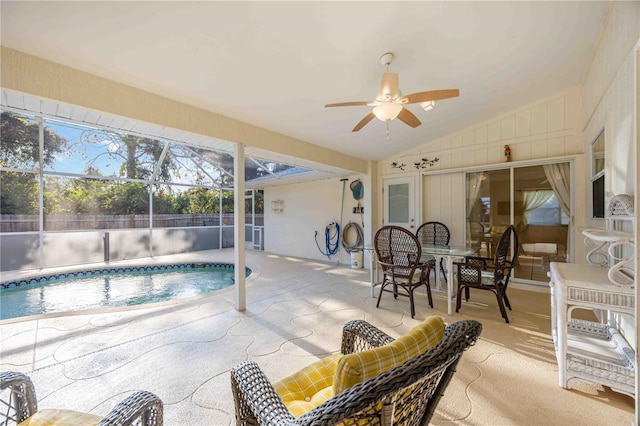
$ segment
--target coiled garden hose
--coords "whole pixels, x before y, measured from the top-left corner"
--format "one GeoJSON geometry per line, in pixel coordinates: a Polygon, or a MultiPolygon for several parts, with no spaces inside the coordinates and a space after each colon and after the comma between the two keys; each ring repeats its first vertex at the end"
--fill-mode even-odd
{"type": "Polygon", "coordinates": [[[319,250],[322,254],[326,256],[330,259],[330,256],[336,254],[339,248],[340,232],[340,225],[334,222],[332,222],[325,227],[325,252],[321,249],[317,239],[318,231],[315,231],[315,238],[316,244],[319,250]],[[334,228],[334,232],[330,233],[332,228],[334,228]]]}
{"type": "Polygon", "coordinates": [[[342,245],[347,253],[355,252],[363,250],[363,241],[364,237],[362,228],[358,224],[353,222],[349,222],[343,229],[342,240],[342,245]],[[356,241],[352,244],[346,244],[346,237],[348,233],[351,228],[354,228],[356,233],[356,241]]]}

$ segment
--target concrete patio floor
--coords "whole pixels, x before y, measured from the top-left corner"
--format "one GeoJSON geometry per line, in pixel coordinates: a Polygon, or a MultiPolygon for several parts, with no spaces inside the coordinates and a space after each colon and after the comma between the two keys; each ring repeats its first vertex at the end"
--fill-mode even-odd
{"type": "MultiPolygon", "coordinates": [[[[0,369],[26,372],[35,383],[40,408],[64,408],[104,415],[119,401],[135,390],[144,389],[157,394],[164,402],[165,425],[229,425],[235,422],[229,375],[230,368],[247,359],[254,360],[275,380],[340,349],[342,325],[351,319],[365,319],[393,336],[399,336],[430,315],[440,315],[449,323],[468,317],[483,323],[483,332],[477,345],[466,352],[432,422],[437,425],[454,424],[477,425],[629,425],[634,421],[634,399],[598,385],[575,381],[570,391],[558,387],[557,368],[550,331],[549,293],[510,288],[509,295],[514,310],[509,312],[511,323],[507,325],[501,318],[492,293],[476,291],[458,314],[446,316],[446,299],[443,293],[434,292],[434,309],[429,308],[424,292],[420,291],[416,303],[416,318],[410,319],[408,299],[384,295],[379,309],[370,294],[369,271],[332,263],[287,257],[249,250],[246,265],[254,270],[247,283],[247,310],[240,312],[234,309],[235,288],[228,288],[204,297],[143,307],[95,311],[69,315],[0,321],[0,369]]],[[[232,249],[141,260],[147,263],[191,261],[233,261],[232,249]]]]}

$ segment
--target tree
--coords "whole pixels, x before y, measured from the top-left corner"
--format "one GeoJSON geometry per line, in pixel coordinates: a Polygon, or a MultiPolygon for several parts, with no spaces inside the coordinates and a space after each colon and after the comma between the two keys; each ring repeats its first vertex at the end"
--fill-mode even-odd
{"type": "Polygon", "coordinates": [[[0,175],[0,212],[3,214],[22,214],[37,215],[39,211],[39,188],[36,174],[12,172],[2,172],[0,175]]]}
{"type": "MultiPolygon", "coordinates": [[[[1,114],[0,131],[2,148],[0,158],[0,166],[24,169],[36,169],[39,162],[39,123],[28,117],[4,110],[1,114]]],[[[45,165],[51,164],[55,160],[55,156],[65,150],[67,143],[67,139],[57,135],[51,128],[44,127],[44,148],[43,157],[45,165]]]]}
{"type": "Polygon", "coordinates": [[[170,171],[173,166],[171,160],[165,159],[161,165],[159,161],[164,148],[164,143],[154,139],[138,136],[96,129],[91,129],[84,132],[80,140],[85,147],[87,144],[104,145],[105,141],[109,142],[110,149],[88,160],[88,167],[95,168],[98,159],[105,156],[114,161],[119,163],[118,176],[131,179],[149,180],[157,167],[161,167],[155,179],[167,182],[170,176],[170,171]]]}
{"type": "MultiPolygon", "coordinates": [[[[40,152],[39,143],[39,123],[28,117],[4,110],[0,115],[0,139],[1,143],[0,156],[0,167],[30,170],[34,171],[38,170],[40,152]]],[[[37,177],[34,173],[23,173],[12,171],[3,171],[1,175],[0,188],[0,213],[5,214],[38,214],[39,208],[39,203],[38,199],[39,189],[37,177]]],[[[68,141],[45,126],[44,131],[44,145],[43,158],[45,165],[50,164],[55,160],[55,156],[65,150],[68,141]]]]}

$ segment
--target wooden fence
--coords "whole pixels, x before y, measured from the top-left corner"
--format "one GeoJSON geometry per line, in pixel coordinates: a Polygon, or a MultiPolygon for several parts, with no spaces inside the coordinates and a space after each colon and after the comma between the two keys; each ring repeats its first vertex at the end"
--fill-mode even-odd
{"type": "MultiPolygon", "coordinates": [[[[149,215],[44,215],[44,231],[100,230],[117,229],[149,228],[150,224],[149,215]]],[[[159,228],[210,226],[234,226],[234,214],[229,214],[169,214],[153,216],[153,228],[159,228]]],[[[39,215],[0,215],[0,232],[39,232],[39,215]]],[[[255,214],[255,225],[264,226],[264,214],[255,214]]],[[[245,220],[247,224],[253,224],[252,215],[246,215],[245,220]]]]}

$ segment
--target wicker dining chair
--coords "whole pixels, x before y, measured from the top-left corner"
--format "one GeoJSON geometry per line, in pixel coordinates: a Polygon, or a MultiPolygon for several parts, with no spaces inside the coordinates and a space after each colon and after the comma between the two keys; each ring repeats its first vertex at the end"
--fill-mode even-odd
{"type": "Polygon", "coordinates": [[[411,317],[415,317],[414,291],[424,285],[427,292],[429,305],[433,309],[433,302],[429,280],[430,270],[434,263],[421,263],[422,248],[416,236],[404,228],[396,226],[384,226],[376,232],[374,239],[374,245],[376,252],[378,264],[382,267],[383,279],[376,307],[379,307],[382,295],[384,292],[392,293],[397,300],[398,295],[409,297],[411,317]]]}
{"type": "MultiPolygon", "coordinates": [[[[231,369],[231,381],[235,404],[236,425],[312,425],[317,426],[341,424],[414,426],[428,424],[454,373],[462,353],[476,342],[483,326],[475,320],[462,320],[445,327],[443,340],[436,346],[396,367],[346,389],[320,405],[296,418],[287,407],[259,366],[254,361],[246,361],[231,369]]],[[[344,325],[341,350],[344,355],[380,347],[394,341],[390,336],[363,320],[353,320],[344,325]]]]}
{"type": "MultiPolygon", "coordinates": [[[[434,221],[430,221],[422,224],[416,231],[416,236],[421,244],[438,245],[449,245],[450,239],[450,232],[447,226],[440,222],[434,221]]],[[[421,262],[431,262],[431,266],[435,269],[435,257],[428,255],[423,255],[421,262]]],[[[447,283],[447,275],[445,272],[443,263],[444,259],[440,259],[440,269],[445,280],[447,283]]]]}
{"type": "Polygon", "coordinates": [[[463,290],[465,294],[465,301],[469,300],[471,288],[492,291],[496,296],[499,308],[505,321],[509,324],[509,320],[505,306],[511,311],[511,306],[506,293],[512,269],[515,267],[519,250],[518,236],[514,226],[510,225],[501,236],[495,251],[493,258],[475,257],[467,257],[464,262],[456,262],[458,283],[456,306],[456,312],[459,312],[463,290]],[[508,259],[512,235],[514,244],[511,259],[508,259]]]}
{"type": "Polygon", "coordinates": [[[161,426],[163,422],[163,403],[157,396],[150,392],[144,391],[136,391],[120,402],[104,417],[67,410],[49,409],[38,410],[36,393],[33,383],[27,375],[17,372],[0,372],[0,425],[19,424],[26,420],[25,424],[63,424],[67,426],[79,425],[118,426],[127,425],[150,426],[161,426]]]}

